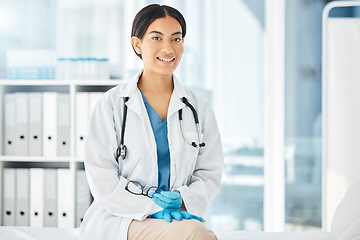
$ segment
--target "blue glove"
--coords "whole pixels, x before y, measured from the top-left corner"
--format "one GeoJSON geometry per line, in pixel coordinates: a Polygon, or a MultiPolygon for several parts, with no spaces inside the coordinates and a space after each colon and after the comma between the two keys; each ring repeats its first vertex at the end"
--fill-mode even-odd
{"type": "Polygon", "coordinates": [[[165,219],[168,223],[172,222],[172,218],[177,219],[175,220],[181,221],[182,219],[181,211],[180,211],[177,209],[164,209],[150,216],[151,217],[158,219],[165,219]]]}
{"type": "Polygon", "coordinates": [[[202,218],[199,217],[191,214],[185,211],[180,211],[183,218],[186,219],[193,219],[197,220],[201,222],[203,222],[202,218]]]}
{"type": "Polygon", "coordinates": [[[177,209],[164,209],[152,215],[150,215],[150,217],[158,219],[165,219],[168,223],[172,222],[172,218],[173,219],[180,221],[184,218],[185,219],[195,219],[201,222],[202,222],[202,220],[201,218],[184,211],[181,211],[177,209]]]}
{"type": "Polygon", "coordinates": [[[154,194],[152,199],[156,204],[164,209],[178,209],[181,207],[182,203],[182,199],[180,193],[176,192],[164,191],[159,192],[161,193],[156,193],[154,194]]]}

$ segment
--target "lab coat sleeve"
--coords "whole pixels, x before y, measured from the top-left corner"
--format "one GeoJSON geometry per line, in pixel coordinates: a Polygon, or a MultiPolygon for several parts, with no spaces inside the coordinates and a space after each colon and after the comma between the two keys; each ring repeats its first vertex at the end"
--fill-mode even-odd
{"type": "Polygon", "coordinates": [[[351,187],[346,193],[344,197],[336,209],[331,227],[331,231],[336,237],[337,240],[342,240],[357,239],[360,235],[360,181],[359,181],[351,187]]]}
{"type": "Polygon", "coordinates": [[[201,120],[202,122],[203,141],[206,145],[205,148],[200,149],[199,154],[196,161],[195,168],[190,179],[190,183],[177,189],[181,194],[187,211],[192,214],[199,216],[203,216],[209,203],[215,195],[220,191],[223,165],[224,163],[222,145],[220,135],[214,114],[208,102],[204,103],[204,113],[201,120]]]}
{"type": "Polygon", "coordinates": [[[119,175],[118,164],[115,159],[115,152],[118,146],[114,118],[114,113],[113,108],[114,104],[109,96],[105,94],[97,103],[93,111],[85,144],[85,169],[90,188],[95,200],[99,202],[102,207],[114,215],[133,219],[142,220],[149,215],[161,210],[151,199],[145,196],[140,196],[132,194],[125,190],[127,180],[123,177],[119,175]]]}

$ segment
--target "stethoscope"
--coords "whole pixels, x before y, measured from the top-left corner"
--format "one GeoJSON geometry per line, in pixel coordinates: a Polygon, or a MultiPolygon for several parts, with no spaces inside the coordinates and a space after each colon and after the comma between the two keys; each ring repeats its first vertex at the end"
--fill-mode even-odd
{"type": "MultiPolygon", "coordinates": [[[[183,131],[183,127],[182,120],[183,122],[182,112],[183,108],[178,111],[180,126],[181,132],[184,139],[186,143],[195,148],[198,148],[205,147],[205,143],[200,141],[200,130],[198,117],[197,112],[193,106],[189,103],[186,97],[182,97],[181,100],[185,105],[191,109],[195,122],[196,127],[197,129],[198,139],[199,145],[194,142],[190,142],[185,136],[183,131]]],[[[122,125],[121,130],[120,143],[120,147],[117,148],[116,153],[116,159],[117,163],[120,156],[123,160],[125,160],[127,151],[126,145],[124,143],[124,136],[126,123],[127,113],[127,107],[126,103],[129,99],[129,97],[125,97],[124,100],[124,107],[122,125]]]]}

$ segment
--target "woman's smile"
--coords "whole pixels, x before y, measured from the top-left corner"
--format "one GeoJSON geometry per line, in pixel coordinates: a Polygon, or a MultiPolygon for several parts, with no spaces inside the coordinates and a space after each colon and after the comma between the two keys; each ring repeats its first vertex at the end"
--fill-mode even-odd
{"type": "Polygon", "coordinates": [[[158,57],[156,58],[164,62],[173,62],[175,59],[175,57],[171,58],[164,58],[158,57]]]}
{"type": "Polygon", "coordinates": [[[175,59],[175,57],[169,58],[167,58],[163,57],[165,58],[159,57],[157,57],[157,58],[161,64],[170,65],[172,65],[174,63],[175,59]]]}

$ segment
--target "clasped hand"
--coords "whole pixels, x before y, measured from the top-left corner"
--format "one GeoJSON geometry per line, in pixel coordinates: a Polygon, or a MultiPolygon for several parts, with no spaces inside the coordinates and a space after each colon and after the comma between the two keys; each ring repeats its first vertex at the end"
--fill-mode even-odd
{"type": "Polygon", "coordinates": [[[163,210],[151,215],[151,217],[160,219],[164,219],[168,222],[172,222],[172,219],[176,219],[176,220],[180,221],[184,218],[185,219],[194,219],[198,220],[202,222],[202,219],[185,211],[181,211],[179,210],[182,204],[182,199],[180,193],[177,192],[161,191],[161,193],[157,193],[153,196],[152,200],[159,206],[163,208],[163,210]]]}
{"type": "Polygon", "coordinates": [[[154,194],[152,199],[156,204],[164,209],[178,209],[180,208],[182,204],[182,200],[181,196],[179,192],[161,191],[160,193],[156,193],[154,194]]]}

